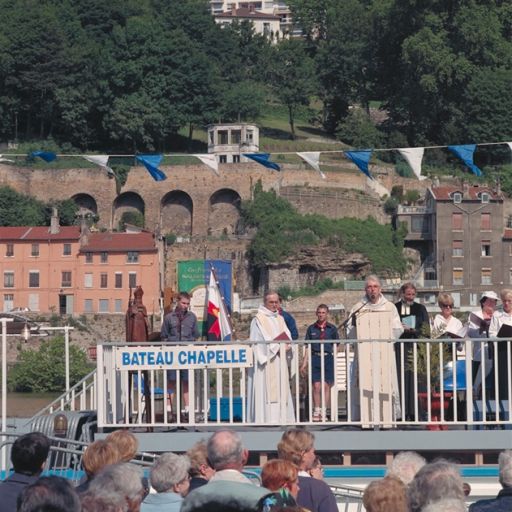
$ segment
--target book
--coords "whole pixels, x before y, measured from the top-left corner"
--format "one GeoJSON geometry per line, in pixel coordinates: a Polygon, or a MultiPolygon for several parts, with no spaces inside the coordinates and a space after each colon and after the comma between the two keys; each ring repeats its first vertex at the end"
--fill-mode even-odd
{"type": "Polygon", "coordinates": [[[500,328],[497,334],[497,337],[502,338],[512,338],[512,325],[507,324],[503,324],[500,328]]]}
{"type": "Polygon", "coordinates": [[[288,336],[286,332],[283,331],[283,332],[278,335],[278,336],[274,338],[274,341],[282,341],[280,340],[287,341],[291,341],[289,336],[288,336]]]}
{"type": "Polygon", "coordinates": [[[401,319],[402,323],[408,328],[411,329],[415,329],[416,327],[416,316],[412,315],[408,315],[410,316],[406,316],[401,319]]]}

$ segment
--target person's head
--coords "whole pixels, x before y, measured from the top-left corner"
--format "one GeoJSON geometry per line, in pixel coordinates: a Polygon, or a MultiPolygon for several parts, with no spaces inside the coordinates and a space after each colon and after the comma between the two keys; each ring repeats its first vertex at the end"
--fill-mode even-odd
{"type": "Polygon", "coordinates": [[[186,455],[178,455],[174,453],[163,453],[153,464],[150,471],[150,483],[157,493],[168,492],[173,492],[184,497],[188,492],[190,484],[190,477],[189,473],[190,465],[190,461],[186,455]]]}
{"type": "Polygon", "coordinates": [[[387,476],[380,480],[370,483],[365,490],[363,496],[363,504],[367,512],[407,512],[406,488],[402,481],[397,478],[391,476],[387,476]]]}
{"type": "Polygon", "coordinates": [[[240,471],[244,468],[248,458],[248,451],[244,448],[241,437],[237,432],[228,430],[222,430],[215,433],[208,439],[207,446],[207,452],[208,460],[212,468],[217,471],[225,469],[234,469],[240,471]]]}
{"type": "Polygon", "coordinates": [[[126,512],[126,501],[120,494],[111,491],[107,492],[99,491],[94,493],[89,490],[80,495],[80,500],[82,508],[82,512],[126,512]]]}
{"type": "Polygon", "coordinates": [[[379,300],[381,293],[381,283],[379,278],[375,275],[371,275],[366,278],[365,283],[365,290],[366,296],[369,302],[375,305],[379,300]]]}
{"type": "Polygon", "coordinates": [[[39,432],[33,432],[21,436],[15,440],[12,446],[11,453],[11,461],[15,472],[31,476],[39,474],[42,470],[50,449],[50,442],[46,435],[39,432]]]}
{"type": "Polygon", "coordinates": [[[119,462],[120,458],[118,450],[116,446],[106,440],[97,440],[90,444],[86,449],[82,457],[82,465],[88,477],[91,478],[105,467],[112,464],[119,462]]]}
{"type": "Polygon", "coordinates": [[[442,292],[438,294],[438,303],[440,310],[441,308],[441,313],[443,317],[448,318],[451,316],[453,312],[454,302],[453,298],[450,293],[442,292]]]}
{"type": "Polygon", "coordinates": [[[278,310],[280,306],[279,297],[277,293],[277,292],[270,290],[265,293],[264,298],[264,306],[269,310],[274,312],[278,311],[278,310]]]}
{"type": "Polygon", "coordinates": [[[503,310],[507,313],[511,313],[512,311],[512,289],[502,289],[500,293],[501,300],[503,305],[503,310]]]}
{"type": "Polygon", "coordinates": [[[422,510],[422,512],[467,512],[467,507],[464,500],[455,499],[451,498],[447,498],[427,504],[422,510]]]}
{"type": "Polygon", "coordinates": [[[281,440],[278,444],[278,455],[280,459],[287,460],[298,466],[300,470],[308,471],[311,468],[315,460],[314,439],[315,439],[313,434],[303,429],[290,429],[283,434],[281,440]]]}
{"type": "Polygon", "coordinates": [[[480,301],[480,304],[482,311],[490,316],[495,310],[499,299],[497,294],[493,291],[487,291],[482,294],[480,301]]]}
{"type": "Polygon", "coordinates": [[[141,503],[147,494],[148,490],[145,486],[143,480],[143,473],[141,468],[129,463],[118,463],[105,468],[97,474],[90,484],[89,491],[96,494],[101,494],[102,492],[111,493],[116,493],[123,497],[126,507],[126,512],[139,512],[141,503]]]}
{"type": "Polygon", "coordinates": [[[324,477],[323,468],[321,461],[318,456],[316,456],[313,462],[312,466],[309,470],[309,473],[311,477],[321,480],[323,480],[324,477]]]}
{"type": "Polygon", "coordinates": [[[142,303],[142,298],[144,293],[142,288],[141,286],[137,286],[134,292],[134,297],[135,303],[139,304],[142,303]]]}
{"type": "Polygon", "coordinates": [[[415,452],[411,451],[405,451],[397,454],[393,459],[388,467],[387,475],[396,477],[402,481],[405,485],[409,485],[419,470],[426,464],[426,460],[422,456],[415,452]]]}
{"type": "Polygon", "coordinates": [[[316,309],[316,313],[317,319],[319,323],[323,323],[327,321],[329,310],[328,306],[324,304],[319,304],[316,309]]]}
{"type": "Polygon", "coordinates": [[[261,479],[263,487],[275,492],[281,489],[286,489],[296,499],[299,491],[298,476],[298,467],[289,461],[281,459],[274,459],[267,462],[262,468],[261,479]]]}
{"type": "Polygon", "coordinates": [[[112,432],[106,437],[106,441],[116,447],[118,452],[119,457],[117,461],[113,462],[129,462],[135,457],[138,449],[138,442],[134,434],[127,430],[121,429],[112,432]]]}
{"type": "Polygon", "coordinates": [[[402,285],[400,289],[402,301],[408,305],[412,305],[416,297],[417,291],[416,286],[411,282],[407,282],[402,285]]]}
{"type": "Polygon", "coordinates": [[[499,470],[499,481],[503,488],[512,488],[512,450],[505,450],[500,453],[498,458],[499,470]]]}
{"type": "Polygon", "coordinates": [[[434,462],[427,464],[420,469],[408,487],[408,497],[409,507],[411,512],[420,512],[424,506],[431,502],[436,502],[442,499],[446,499],[451,498],[459,500],[464,500],[463,483],[456,465],[444,460],[439,460],[434,462]]]}
{"type": "Polygon", "coordinates": [[[190,294],[187,292],[179,292],[177,299],[177,309],[184,311],[188,311],[189,307],[190,309],[191,298],[190,294]]]}
{"type": "Polygon", "coordinates": [[[215,471],[210,465],[208,460],[207,447],[206,441],[202,440],[193,445],[187,452],[190,462],[190,475],[193,477],[200,477],[208,480],[214,475],[215,471]]]}
{"type": "Polygon", "coordinates": [[[79,498],[69,481],[63,478],[55,476],[40,477],[35,483],[25,487],[18,497],[17,504],[17,512],[43,512],[47,511],[56,512],[81,512],[81,506],[79,498]]]}

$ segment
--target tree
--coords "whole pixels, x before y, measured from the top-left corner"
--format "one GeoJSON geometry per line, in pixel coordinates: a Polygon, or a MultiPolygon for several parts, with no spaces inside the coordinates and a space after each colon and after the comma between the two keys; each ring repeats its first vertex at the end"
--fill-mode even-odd
{"type": "Polygon", "coordinates": [[[44,203],[33,198],[23,195],[8,187],[0,187],[0,225],[5,226],[35,226],[44,225],[46,217],[45,207],[44,203]]]}
{"type": "Polygon", "coordinates": [[[314,69],[312,60],[306,53],[303,41],[294,39],[290,40],[284,40],[279,43],[275,50],[274,62],[271,71],[271,84],[275,94],[283,104],[287,107],[291,134],[291,138],[295,140],[295,127],[294,122],[296,110],[300,105],[309,105],[310,98],[314,91],[314,69]]]}
{"type": "Polygon", "coordinates": [[[266,91],[264,86],[256,82],[249,80],[229,84],[223,95],[221,110],[221,117],[226,122],[241,121],[254,121],[260,116],[266,96],[266,91]]]}
{"type": "MultiPolygon", "coordinates": [[[[8,377],[9,390],[25,392],[62,392],[65,388],[65,362],[64,358],[65,346],[64,337],[59,336],[42,342],[38,350],[23,350],[20,355],[18,361],[10,371],[8,377]]],[[[69,368],[70,374],[70,384],[74,385],[92,370],[93,366],[88,363],[85,351],[71,344],[69,348],[70,364],[69,368]]]]}

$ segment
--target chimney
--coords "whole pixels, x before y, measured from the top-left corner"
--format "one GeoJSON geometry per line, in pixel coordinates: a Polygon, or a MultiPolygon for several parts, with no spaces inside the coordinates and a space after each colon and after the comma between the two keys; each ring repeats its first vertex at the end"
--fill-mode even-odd
{"type": "Polygon", "coordinates": [[[87,220],[85,216],[86,215],[82,215],[80,221],[80,246],[82,247],[88,244],[89,243],[89,239],[90,231],[87,220]]]}
{"type": "Polygon", "coordinates": [[[49,233],[53,235],[58,234],[60,231],[60,225],[59,221],[58,210],[56,207],[52,207],[52,213],[50,223],[49,233]]]}

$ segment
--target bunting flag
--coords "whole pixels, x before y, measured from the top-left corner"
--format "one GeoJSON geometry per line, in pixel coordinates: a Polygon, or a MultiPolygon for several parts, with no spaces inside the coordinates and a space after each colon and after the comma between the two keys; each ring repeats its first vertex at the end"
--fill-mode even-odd
{"type": "Polygon", "coordinates": [[[99,166],[106,171],[109,176],[114,177],[115,175],[114,170],[108,166],[109,155],[83,155],[83,158],[88,161],[99,166]]]}
{"type": "Polygon", "coordinates": [[[413,172],[419,180],[423,180],[427,178],[421,175],[422,167],[422,161],[424,153],[425,147],[418,147],[416,148],[399,148],[398,151],[407,162],[411,168],[413,172]]]}
{"type": "Polygon", "coordinates": [[[507,142],[506,144],[508,145],[511,151],[512,151],[512,142],[507,142]]]}
{"type": "Polygon", "coordinates": [[[208,289],[207,322],[207,341],[227,341],[231,340],[232,330],[229,313],[220,291],[219,285],[216,279],[214,270],[211,268],[210,273],[208,289]]]}
{"type": "Polygon", "coordinates": [[[39,151],[34,151],[29,154],[29,159],[34,159],[38,157],[42,159],[46,162],[48,163],[54,161],[57,157],[57,156],[54,152],[38,150],[39,151]]]}
{"type": "Polygon", "coordinates": [[[321,152],[318,151],[314,152],[305,152],[297,153],[297,155],[317,171],[323,179],[327,179],[326,178],[325,174],[321,171],[319,163],[320,157],[321,152]]]}
{"type": "Polygon", "coordinates": [[[371,158],[373,150],[369,149],[364,150],[344,151],[344,154],[370,179],[374,179],[370,173],[368,167],[369,162],[371,158]]]}
{"type": "Polygon", "coordinates": [[[475,165],[473,159],[474,153],[476,149],[476,144],[469,144],[467,145],[454,145],[448,146],[448,149],[464,162],[469,169],[477,176],[481,176],[482,174],[481,170],[475,165]]]}
{"type": "Polygon", "coordinates": [[[193,156],[197,158],[204,164],[210,168],[219,176],[218,167],[218,162],[217,158],[215,154],[195,154],[191,156],[193,156]]]}
{"type": "Polygon", "coordinates": [[[136,159],[144,165],[155,181],[162,181],[167,179],[167,177],[158,167],[161,162],[163,158],[163,155],[136,155],[136,159]]]}
{"type": "Polygon", "coordinates": [[[15,163],[15,161],[7,158],[4,158],[3,155],[0,154],[0,162],[15,163]]]}
{"type": "Polygon", "coordinates": [[[282,170],[277,163],[270,161],[270,153],[251,153],[253,154],[244,153],[243,155],[248,158],[249,158],[266,167],[278,171],[282,170]]]}

